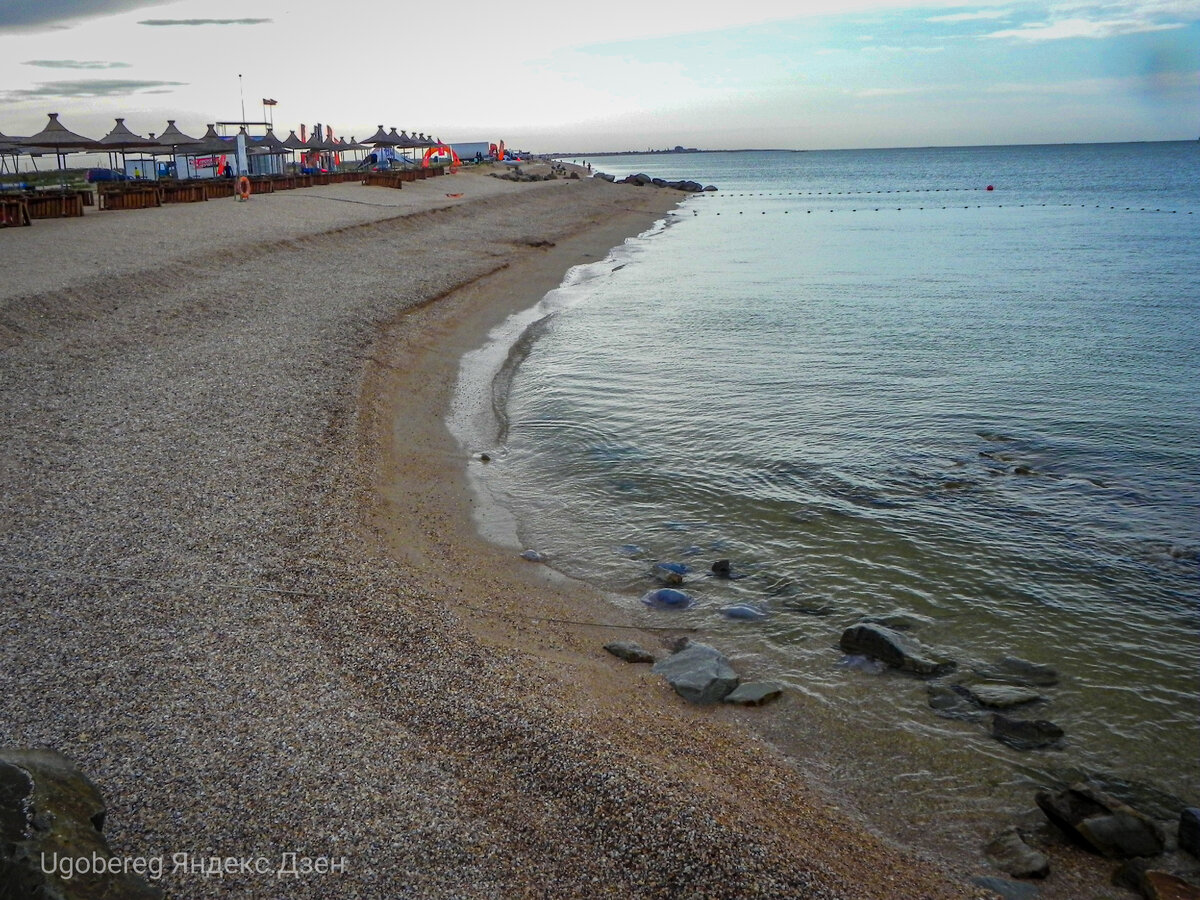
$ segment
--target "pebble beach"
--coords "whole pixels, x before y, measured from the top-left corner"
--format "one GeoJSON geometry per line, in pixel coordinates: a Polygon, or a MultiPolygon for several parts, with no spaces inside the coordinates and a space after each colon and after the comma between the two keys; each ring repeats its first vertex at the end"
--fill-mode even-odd
{"type": "Polygon", "coordinates": [[[668,635],[641,632],[602,598],[477,537],[466,473],[477,462],[444,427],[461,357],[510,313],[530,307],[574,265],[595,260],[666,215],[680,194],[583,178],[518,184],[467,171],[390,190],[349,183],[251,197],[44,221],[0,233],[0,672],[0,743],[60,751],[97,783],[109,804],[105,832],[116,855],[166,858],[161,887],[170,897],[553,898],[941,898],[985,896],[960,874],[891,844],[746,726],[765,710],[690,707],[646,667],[624,664],[601,649],[609,640],[632,639],[661,655],[668,635]],[[336,872],[171,872],[175,856],[333,859],[336,872]]]}

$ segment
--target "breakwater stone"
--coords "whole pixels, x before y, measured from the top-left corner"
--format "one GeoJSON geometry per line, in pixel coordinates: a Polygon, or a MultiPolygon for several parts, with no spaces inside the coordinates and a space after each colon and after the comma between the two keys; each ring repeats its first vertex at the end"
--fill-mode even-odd
{"type": "Polygon", "coordinates": [[[634,641],[616,641],[605,644],[604,649],[613,655],[627,662],[634,663],[655,663],[655,656],[634,641]]]}
{"type": "Polygon", "coordinates": [[[1037,804],[1051,821],[1078,844],[1106,858],[1115,859],[1156,856],[1164,852],[1166,842],[1162,828],[1150,817],[1085,783],[1078,783],[1065,790],[1056,792],[1042,791],[1034,797],[1037,804]]]}
{"type": "Polygon", "coordinates": [[[663,675],[679,695],[690,702],[701,704],[711,704],[720,702],[737,688],[740,679],[727,660],[718,650],[706,644],[690,642],[682,649],[654,665],[652,672],[663,675]]]}
{"type": "Polygon", "coordinates": [[[139,875],[123,872],[108,872],[104,865],[114,857],[102,833],[107,808],[98,789],[74,763],[57,752],[42,750],[0,750],[0,896],[7,898],[54,898],[58,900],[156,900],[164,895],[139,875]],[[105,868],[97,875],[95,868],[105,868]]]}

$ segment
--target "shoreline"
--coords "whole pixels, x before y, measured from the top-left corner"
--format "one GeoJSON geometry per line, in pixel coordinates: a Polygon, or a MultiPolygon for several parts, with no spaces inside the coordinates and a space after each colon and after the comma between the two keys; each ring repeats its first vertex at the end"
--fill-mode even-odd
{"type": "MultiPolygon", "coordinates": [[[[109,799],[108,837],[117,854],[242,856],[271,851],[348,857],[339,881],[314,877],[289,883],[289,896],[542,896],[663,896],[951,897],[978,894],[881,839],[818,796],[783,758],[739,727],[737,711],[688,708],[662,681],[603,652],[609,631],[579,621],[624,625],[618,614],[474,534],[462,454],[442,421],[463,348],[479,346],[490,318],[537,301],[575,261],[592,261],[663,214],[677,196],[596,182],[515,184],[460,174],[469,199],[451,204],[433,189],[389,194],[349,185],[302,198],[316,220],[283,194],[249,205],[112,214],[33,230],[0,254],[63,248],[55,271],[23,267],[0,299],[0,385],[7,506],[0,521],[6,643],[14,671],[25,673],[0,699],[5,744],[56,748],[78,762],[109,799]],[[96,253],[172,227],[218,252],[197,254],[190,244],[147,243],[142,256],[108,262],[96,253]],[[239,244],[270,225],[278,240],[239,244]]],[[[187,897],[276,896],[275,879],[237,876],[163,883],[187,897]]]]}

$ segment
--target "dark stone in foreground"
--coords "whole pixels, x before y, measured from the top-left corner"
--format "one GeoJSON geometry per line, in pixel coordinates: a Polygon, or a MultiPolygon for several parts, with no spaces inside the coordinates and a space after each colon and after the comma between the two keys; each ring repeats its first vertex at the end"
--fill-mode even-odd
{"type": "Polygon", "coordinates": [[[1030,720],[1014,719],[998,713],[992,716],[990,731],[992,736],[1009,746],[1019,750],[1042,749],[1055,746],[1063,740],[1064,732],[1060,727],[1046,720],[1030,720]]]}
{"type": "Polygon", "coordinates": [[[738,686],[739,679],[724,656],[713,647],[700,643],[692,642],[671,656],[656,663],[652,669],[654,673],[663,675],[680,696],[691,702],[699,704],[710,704],[720,702],[738,686]]]}
{"type": "Polygon", "coordinates": [[[631,663],[655,663],[655,656],[635,642],[629,641],[617,641],[608,643],[604,646],[605,650],[617,657],[631,663]]]}
{"type": "Polygon", "coordinates": [[[56,752],[40,750],[0,751],[0,897],[17,899],[40,898],[59,900],[150,900],[163,894],[138,875],[122,873],[92,873],[97,862],[107,863],[113,856],[101,831],[107,809],[96,786],[70,761],[56,752]]]}
{"type": "Polygon", "coordinates": [[[1046,791],[1039,792],[1035,798],[1037,804],[1051,821],[1081,846],[1110,859],[1153,856],[1161,854],[1165,848],[1165,836],[1160,826],[1148,816],[1086,784],[1078,783],[1065,790],[1053,793],[1046,791]]]}
{"type": "Polygon", "coordinates": [[[1023,839],[1015,826],[1010,826],[994,838],[984,849],[988,859],[1001,870],[1014,877],[1021,878],[1045,878],[1049,873],[1049,860],[1044,854],[1031,848],[1023,839]]]}
{"type": "Polygon", "coordinates": [[[885,627],[869,623],[859,623],[846,628],[840,639],[840,648],[848,654],[869,656],[878,659],[890,667],[920,675],[929,676],[944,674],[954,669],[957,664],[948,660],[931,659],[923,655],[921,646],[917,641],[885,627]]]}
{"type": "Polygon", "coordinates": [[[769,682],[751,682],[740,685],[724,698],[723,702],[733,704],[748,706],[761,706],[779,698],[782,693],[782,686],[769,682]]]}
{"type": "Polygon", "coordinates": [[[1178,839],[1179,849],[1187,852],[1196,857],[1200,857],[1200,808],[1188,807],[1183,809],[1180,815],[1178,831],[1178,839]]]}
{"type": "Polygon", "coordinates": [[[1142,894],[1149,900],[1200,900],[1200,887],[1174,874],[1156,870],[1145,871],[1141,884],[1142,894]]]}

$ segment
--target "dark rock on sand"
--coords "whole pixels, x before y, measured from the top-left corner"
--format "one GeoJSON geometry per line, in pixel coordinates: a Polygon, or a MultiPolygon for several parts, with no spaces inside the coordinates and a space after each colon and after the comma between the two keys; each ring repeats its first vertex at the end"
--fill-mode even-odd
{"type": "Polygon", "coordinates": [[[654,673],[663,675],[680,696],[693,703],[708,704],[720,702],[738,686],[739,679],[724,656],[716,649],[708,645],[690,641],[683,649],[669,657],[656,663],[652,669],[654,673]]]}
{"type": "Polygon", "coordinates": [[[955,662],[942,659],[932,659],[922,654],[922,648],[916,640],[879,625],[867,623],[858,623],[846,629],[840,638],[840,647],[845,653],[866,655],[880,660],[890,667],[925,676],[945,674],[955,668],[955,662]]]}
{"type": "Polygon", "coordinates": [[[1024,840],[1015,826],[1010,826],[995,837],[985,848],[985,852],[990,862],[1009,875],[1019,878],[1045,878],[1049,873],[1049,860],[1046,855],[1030,847],[1024,840]]]}
{"type": "Polygon", "coordinates": [[[725,703],[749,706],[761,706],[779,698],[782,693],[782,686],[769,682],[751,682],[740,685],[723,699],[725,703]]]}
{"type": "Polygon", "coordinates": [[[69,759],[55,752],[43,750],[7,750],[0,753],[0,896],[7,898],[58,898],[62,900],[91,900],[95,898],[121,898],[125,900],[150,900],[163,894],[138,875],[126,873],[92,873],[94,859],[108,861],[113,855],[102,833],[106,809],[98,789],[69,759]],[[74,863],[87,861],[88,873],[75,872],[74,863]]]}
{"type": "Polygon", "coordinates": [[[992,716],[990,727],[991,736],[1015,749],[1024,750],[1041,749],[1057,745],[1064,738],[1064,732],[1060,727],[1049,721],[1016,719],[997,713],[992,716]]]}
{"type": "Polygon", "coordinates": [[[1039,896],[1039,890],[1031,884],[990,876],[978,876],[971,878],[971,883],[994,893],[1006,900],[1033,900],[1039,896]]]}
{"type": "Polygon", "coordinates": [[[1035,797],[1037,804],[1054,824],[1081,846],[1110,859],[1156,856],[1165,850],[1165,836],[1161,827],[1150,817],[1089,785],[1080,783],[1058,792],[1041,791],[1035,797]]]}
{"type": "Polygon", "coordinates": [[[617,657],[631,663],[655,663],[655,656],[633,641],[615,641],[604,645],[605,650],[617,657]]]}
{"type": "Polygon", "coordinates": [[[1195,857],[1200,857],[1200,808],[1192,807],[1187,807],[1180,813],[1178,831],[1178,841],[1179,849],[1188,853],[1195,857]]]}

